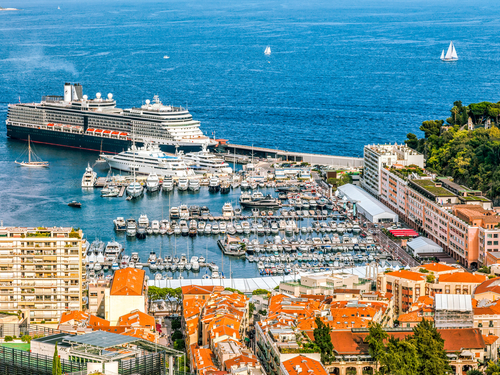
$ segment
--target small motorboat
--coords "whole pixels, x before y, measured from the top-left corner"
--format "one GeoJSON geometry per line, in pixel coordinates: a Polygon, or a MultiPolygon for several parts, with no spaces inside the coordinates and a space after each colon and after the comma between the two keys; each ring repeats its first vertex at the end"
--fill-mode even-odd
{"type": "Polygon", "coordinates": [[[68,203],[68,206],[77,208],[81,208],[82,204],[81,203],[76,201],[71,201],[73,202],[68,203]]]}

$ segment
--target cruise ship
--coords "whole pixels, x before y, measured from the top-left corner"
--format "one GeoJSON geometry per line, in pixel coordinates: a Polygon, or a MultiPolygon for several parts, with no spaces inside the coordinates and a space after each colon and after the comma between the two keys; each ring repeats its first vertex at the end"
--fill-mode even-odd
{"type": "Polygon", "coordinates": [[[156,94],[152,101],[146,100],[144,105],[135,108],[125,109],[118,109],[111,93],[105,99],[98,92],[93,100],[84,95],[81,84],[64,83],[64,96],[44,96],[40,103],[21,103],[8,105],[7,136],[14,139],[27,140],[29,135],[32,142],[109,153],[119,153],[131,147],[133,138],[139,147],[150,141],[158,144],[162,151],[173,152],[180,150],[187,152],[199,151],[204,146],[211,148],[217,143],[203,134],[200,129],[200,122],[194,120],[186,108],[163,105],[156,94]]]}
{"type": "Polygon", "coordinates": [[[141,174],[148,175],[154,173],[160,176],[182,177],[195,176],[194,171],[187,166],[181,159],[173,155],[166,154],[155,144],[146,143],[145,147],[138,147],[134,144],[126,151],[121,152],[116,155],[100,154],[107,162],[111,168],[118,170],[132,173],[141,174]]]}
{"type": "Polygon", "coordinates": [[[207,146],[203,144],[201,152],[200,151],[177,155],[181,158],[198,174],[210,173],[223,174],[232,174],[232,168],[222,158],[215,155],[209,152],[207,146]]]}

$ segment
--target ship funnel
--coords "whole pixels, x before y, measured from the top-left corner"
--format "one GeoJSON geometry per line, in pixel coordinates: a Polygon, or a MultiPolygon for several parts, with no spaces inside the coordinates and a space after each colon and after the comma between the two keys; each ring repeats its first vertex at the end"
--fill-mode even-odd
{"type": "Polygon", "coordinates": [[[72,92],[72,87],[71,83],[65,83],[64,86],[64,102],[71,102],[72,92]]]}

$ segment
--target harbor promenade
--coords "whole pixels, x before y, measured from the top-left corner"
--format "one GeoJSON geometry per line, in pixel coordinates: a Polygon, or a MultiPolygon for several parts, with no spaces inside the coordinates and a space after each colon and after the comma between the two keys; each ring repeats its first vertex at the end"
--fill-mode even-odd
{"type": "Polygon", "coordinates": [[[262,158],[270,158],[296,162],[306,162],[315,165],[313,164],[329,165],[342,168],[354,168],[363,166],[363,158],[330,155],[314,154],[309,153],[295,152],[252,146],[221,143],[220,148],[226,153],[237,155],[251,156],[253,152],[253,157],[262,158]]]}

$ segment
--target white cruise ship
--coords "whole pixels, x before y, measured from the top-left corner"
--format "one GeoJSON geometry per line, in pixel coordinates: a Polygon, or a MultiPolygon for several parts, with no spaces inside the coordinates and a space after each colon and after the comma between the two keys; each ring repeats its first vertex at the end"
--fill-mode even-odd
{"type": "Polygon", "coordinates": [[[184,160],[196,173],[201,174],[207,173],[226,174],[232,174],[232,168],[225,162],[223,158],[219,157],[208,151],[206,145],[204,145],[201,151],[195,152],[191,152],[184,155],[177,155],[184,160]]]}
{"type": "Polygon", "coordinates": [[[39,102],[9,104],[7,120],[7,136],[16,139],[27,140],[29,135],[32,142],[102,152],[118,153],[130,147],[132,143],[131,133],[135,127],[134,141],[140,145],[153,141],[164,151],[173,152],[177,149],[187,152],[200,150],[203,145],[211,147],[217,143],[204,135],[200,129],[200,122],[195,120],[186,108],[163,105],[158,96],[154,96],[153,101],[146,100],[144,105],[127,109],[118,109],[111,93],[104,97],[98,92],[93,99],[83,94],[83,87],[79,84],[64,83],[64,96],[47,95],[39,102]]]}
{"type": "Polygon", "coordinates": [[[82,178],[82,181],[81,186],[85,188],[93,188],[96,182],[97,178],[97,174],[92,168],[89,163],[82,178]]]}
{"type": "Polygon", "coordinates": [[[158,176],[186,177],[195,175],[194,171],[187,166],[182,160],[175,156],[167,154],[159,149],[158,145],[148,144],[144,147],[137,147],[133,145],[126,151],[121,152],[117,155],[109,155],[103,154],[101,155],[107,162],[111,168],[122,171],[134,173],[148,175],[155,172],[158,176]]]}

